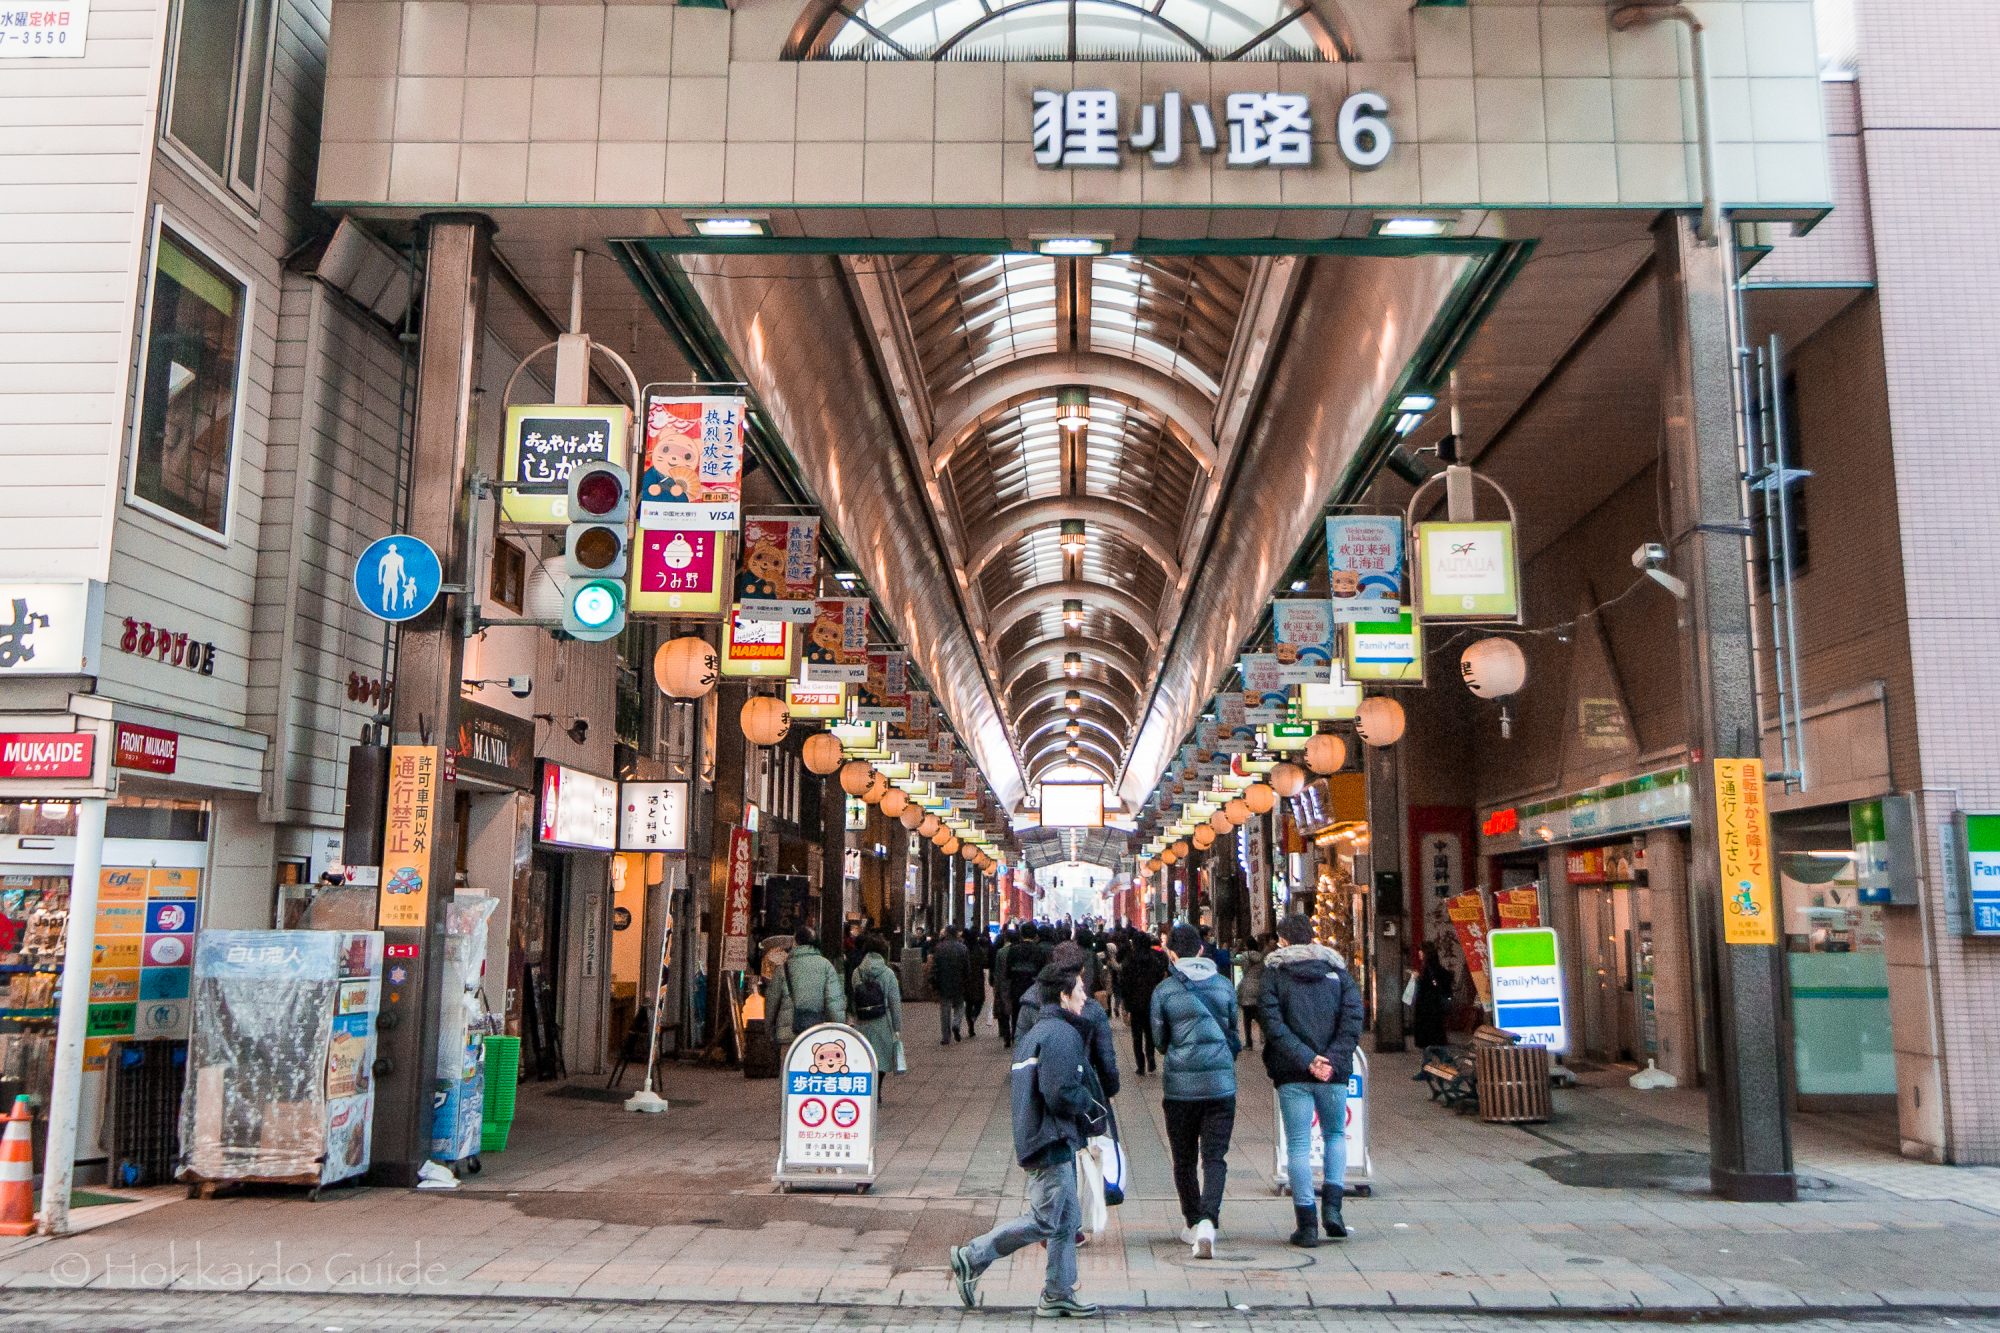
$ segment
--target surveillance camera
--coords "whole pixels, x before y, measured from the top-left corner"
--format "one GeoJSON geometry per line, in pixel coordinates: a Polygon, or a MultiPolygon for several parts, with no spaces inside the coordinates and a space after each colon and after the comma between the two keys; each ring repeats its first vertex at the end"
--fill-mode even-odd
{"type": "Polygon", "coordinates": [[[586,743],[590,724],[588,720],[583,718],[574,718],[567,729],[567,733],[573,742],[580,745],[586,743]]]}
{"type": "Polygon", "coordinates": [[[531,695],[533,688],[533,682],[531,676],[521,675],[507,677],[506,684],[513,697],[525,699],[531,695]]]}
{"type": "Polygon", "coordinates": [[[1647,571],[1664,567],[1668,558],[1667,548],[1661,543],[1644,543],[1632,553],[1631,562],[1634,568],[1643,571],[1647,571]]]}

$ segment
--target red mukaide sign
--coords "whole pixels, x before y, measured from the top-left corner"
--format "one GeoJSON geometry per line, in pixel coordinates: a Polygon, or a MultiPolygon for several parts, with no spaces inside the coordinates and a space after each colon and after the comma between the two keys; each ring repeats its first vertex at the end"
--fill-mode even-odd
{"type": "Polygon", "coordinates": [[[116,729],[115,765],[122,768],[164,774],[174,774],[177,764],[178,733],[136,724],[121,724],[116,729]]]}
{"type": "Polygon", "coordinates": [[[0,778],[89,778],[93,775],[95,735],[86,733],[0,733],[0,778]]]}

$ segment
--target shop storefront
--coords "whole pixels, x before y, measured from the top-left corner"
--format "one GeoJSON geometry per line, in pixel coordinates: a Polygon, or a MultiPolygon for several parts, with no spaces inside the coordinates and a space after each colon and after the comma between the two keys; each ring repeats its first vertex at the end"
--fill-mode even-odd
{"type": "Polygon", "coordinates": [[[1830,1099],[1893,1097],[1898,1089],[1891,1025],[1884,911],[1892,899],[1882,798],[1781,813],[1772,819],[1782,902],[1794,1090],[1802,1105],[1830,1099]]]}
{"type": "Polygon", "coordinates": [[[520,971],[515,984],[521,992],[524,1062],[542,1076],[603,1072],[609,1031],[611,900],[610,860],[617,847],[619,801],[616,781],[543,759],[538,779],[534,845],[528,884],[513,906],[519,917],[520,971]]]}
{"type": "Polygon", "coordinates": [[[1374,962],[1370,945],[1374,932],[1370,903],[1367,857],[1372,842],[1366,817],[1366,793],[1363,775],[1344,773],[1311,781],[1291,800],[1289,821],[1295,841],[1288,843],[1285,881],[1290,892],[1280,911],[1305,913],[1313,919],[1317,939],[1339,949],[1348,959],[1350,968],[1365,997],[1375,994],[1367,979],[1374,962]]]}

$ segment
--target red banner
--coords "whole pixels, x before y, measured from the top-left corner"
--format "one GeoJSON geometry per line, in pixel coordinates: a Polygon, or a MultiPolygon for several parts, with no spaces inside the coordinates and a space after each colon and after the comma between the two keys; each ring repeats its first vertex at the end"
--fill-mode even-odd
{"type": "Polygon", "coordinates": [[[1447,914],[1456,932],[1461,951],[1482,1005],[1491,1005],[1491,980],[1487,937],[1489,925],[1482,894],[1476,889],[1450,898],[1446,904],[1447,914]]]}

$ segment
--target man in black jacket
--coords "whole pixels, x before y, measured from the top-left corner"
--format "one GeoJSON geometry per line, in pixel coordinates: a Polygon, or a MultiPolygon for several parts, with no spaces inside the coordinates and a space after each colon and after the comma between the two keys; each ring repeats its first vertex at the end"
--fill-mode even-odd
{"type": "Polygon", "coordinates": [[[932,947],[929,965],[938,1000],[941,1045],[960,1040],[971,965],[969,952],[956,925],[946,926],[942,939],[932,947]]]}
{"type": "MultiPolygon", "coordinates": [[[[1050,946],[1042,938],[1039,928],[1032,922],[1024,922],[1021,928],[1019,940],[1006,951],[1005,974],[1001,980],[1006,984],[1010,1010],[1017,1014],[1020,1003],[1050,959],[1050,946]]],[[[1017,1017],[1013,1024],[1013,1039],[1017,1043],[1026,1032],[1017,1017]]]]}
{"type": "Polygon", "coordinates": [[[1130,955],[1120,967],[1124,989],[1122,999],[1127,1012],[1134,1049],[1134,1073],[1143,1076],[1157,1069],[1158,1056],[1150,1019],[1152,994],[1155,988],[1167,975],[1171,963],[1152,935],[1134,930],[1129,938],[1130,955]]]}
{"type": "Polygon", "coordinates": [[[1051,963],[1035,979],[1042,1003],[1034,1027],[1017,1033],[1011,1076],[1012,1129],[1018,1163],[1027,1171],[1030,1212],[948,1252],[957,1294],[968,1309],[976,1306],[978,1277],[998,1259],[1039,1242],[1047,1245],[1046,1274],[1038,1314],[1045,1317],[1095,1317],[1099,1308],[1076,1300],[1076,1240],[1082,1217],[1076,1182],[1075,1157],[1103,1117],[1103,1102],[1087,1056],[1088,1031],[1081,1014],[1088,999],[1080,973],[1051,963]]]}
{"type": "MultiPolygon", "coordinates": [[[[1116,1097],[1120,1087],[1120,1079],[1109,1015],[1100,1003],[1093,997],[1087,1000],[1082,1016],[1088,1030],[1087,1049],[1091,1065],[1105,1100],[1116,1097]]],[[[1050,963],[1066,971],[1075,970],[1083,976],[1085,987],[1089,987],[1089,973],[1085,965],[1087,953],[1073,941],[1056,944],[1051,951],[1050,963]]],[[[1038,987],[1033,987],[1022,997],[1017,1016],[1019,1030],[1024,1032],[1033,1028],[1042,1009],[1038,987]]]]}
{"type": "Polygon", "coordinates": [[[1287,1166],[1294,1202],[1296,1228],[1290,1243],[1309,1249],[1317,1245],[1310,1157],[1315,1114],[1324,1154],[1324,1185],[1320,1193],[1320,1218],[1330,1239],[1343,1239],[1349,1234],[1341,1209],[1346,1160],[1345,1103],[1357,1044],[1365,1022],[1362,997],[1339,952],[1315,942],[1311,920],[1295,913],[1279,923],[1282,946],[1266,957],[1261,1009],[1266,1041],[1263,1060],[1274,1083],[1286,1136],[1287,1166]]]}

